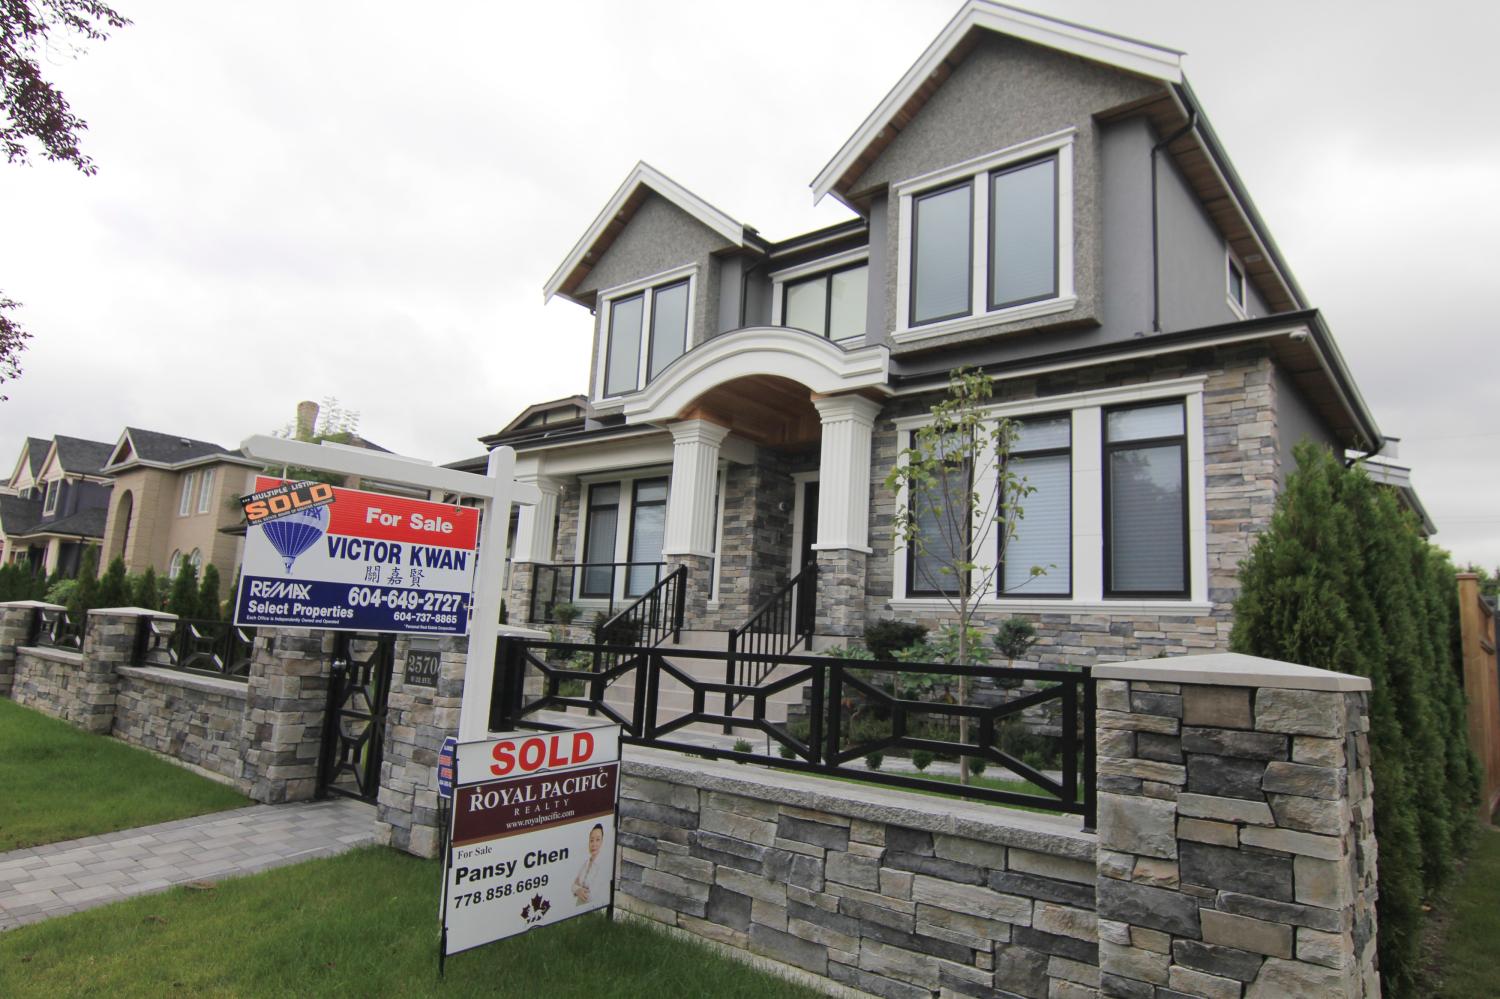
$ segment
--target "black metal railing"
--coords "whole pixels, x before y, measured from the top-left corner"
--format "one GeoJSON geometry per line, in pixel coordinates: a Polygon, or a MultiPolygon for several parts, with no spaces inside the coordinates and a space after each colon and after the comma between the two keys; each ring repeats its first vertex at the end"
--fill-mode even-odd
{"type": "MultiPolygon", "coordinates": [[[[809,563],[757,608],[746,623],[728,633],[725,682],[730,685],[739,684],[758,685],[775,669],[781,659],[805,642],[810,644],[814,629],[817,571],[816,563],[809,563]]],[[[731,714],[739,702],[730,700],[727,693],[725,714],[731,714]]]]}
{"type": "MultiPolygon", "coordinates": [[[[793,669],[767,684],[725,683],[698,679],[670,661],[666,652],[650,648],[546,642],[504,636],[498,647],[490,724],[494,731],[525,727],[549,730],[570,727],[538,716],[540,712],[581,708],[621,725],[627,743],[1081,816],[1089,829],[1095,824],[1094,683],[1088,670],[976,667],[850,660],[812,655],[784,655],[779,662],[793,669]],[[849,766],[852,762],[884,752],[929,752],[940,758],[970,757],[1021,779],[1010,788],[991,781],[958,785],[922,776],[849,766]],[[1026,712],[1052,711],[1055,755],[1050,763],[1030,762],[1006,748],[1005,727],[1019,725],[1026,712]],[[953,683],[964,674],[1024,688],[999,705],[957,704],[946,693],[927,699],[911,695],[929,681],[953,683]],[[695,724],[761,734],[780,754],[740,752],[683,740],[681,730],[695,724]],[[768,719],[768,698],[793,689],[802,690],[809,714],[801,726],[768,719]],[[709,706],[724,703],[726,694],[751,703],[749,714],[716,713],[709,706]],[[691,707],[675,710],[661,706],[663,683],[690,699],[691,707]],[[528,679],[540,679],[540,694],[527,694],[528,679]],[[969,738],[957,737],[963,718],[968,718],[969,738]],[[616,684],[622,686],[619,698],[607,696],[616,684]]],[[[728,652],[673,650],[671,657],[726,661],[728,652]]]]}
{"type": "Polygon", "coordinates": [[[684,623],[687,571],[687,566],[679,566],[634,602],[597,626],[595,630],[596,642],[620,646],[656,647],[670,635],[675,643],[679,638],[684,623]]]}
{"type": "Polygon", "coordinates": [[[30,634],[27,641],[27,645],[81,651],[86,620],[86,612],[75,612],[61,609],[35,608],[30,634]]]}
{"type": "Polygon", "coordinates": [[[233,622],[200,619],[143,617],[139,620],[133,664],[140,666],[154,666],[243,682],[249,678],[255,629],[236,626],[233,622]]]}
{"type": "Polygon", "coordinates": [[[606,616],[614,616],[619,602],[633,600],[661,583],[666,562],[614,562],[607,563],[549,564],[539,563],[534,565],[527,619],[533,623],[556,623],[553,610],[558,603],[604,602],[606,616]]]}

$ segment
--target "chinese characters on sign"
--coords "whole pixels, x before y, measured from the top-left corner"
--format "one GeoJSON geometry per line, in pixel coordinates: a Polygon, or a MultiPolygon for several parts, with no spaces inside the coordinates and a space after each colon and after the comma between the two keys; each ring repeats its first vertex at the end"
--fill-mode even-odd
{"type": "Polygon", "coordinates": [[[249,523],[235,611],[235,623],[246,626],[271,625],[396,633],[466,634],[475,566],[479,516],[474,509],[310,483],[290,483],[262,475],[243,502],[249,523]]]}

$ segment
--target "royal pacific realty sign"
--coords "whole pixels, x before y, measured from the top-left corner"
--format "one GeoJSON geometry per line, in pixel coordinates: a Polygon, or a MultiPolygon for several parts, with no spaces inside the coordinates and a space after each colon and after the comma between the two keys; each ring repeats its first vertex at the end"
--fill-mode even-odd
{"type": "Polygon", "coordinates": [[[294,482],[258,476],[254,492],[242,500],[248,526],[235,612],[235,623],[246,626],[266,625],[383,632],[463,634],[467,632],[479,526],[478,510],[307,482],[294,482]]]}
{"type": "Polygon", "coordinates": [[[612,905],[615,829],[620,753],[619,725],[586,729],[509,735],[457,745],[457,776],[445,870],[443,906],[443,952],[446,956],[612,905]]]}

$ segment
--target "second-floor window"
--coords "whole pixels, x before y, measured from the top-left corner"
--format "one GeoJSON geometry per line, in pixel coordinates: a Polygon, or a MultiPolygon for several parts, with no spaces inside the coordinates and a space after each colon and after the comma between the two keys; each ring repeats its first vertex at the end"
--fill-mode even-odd
{"type": "Polygon", "coordinates": [[[868,264],[861,263],[786,282],[782,290],[782,325],[809,331],[835,341],[843,341],[864,335],[866,331],[866,316],[868,264]]]}
{"type": "Polygon", "coordinates": [[[1072,280],[1071,132],[1051,136],[897,185],[901,218],[898,287],[898,334],[920,335],[927,328],[959,323],[978,325],[989,319],[1015,319],[1067,309],[1073,303],[1072,280]]]}
{"type": "Polygon", "coordinates": [[[195,472],[190,472],[185,475],[179,504],[179,516],[186,516],[191,513],[194,496],[194,489],[197,476],[195,472]]]}
{"type": "Polygon", "coordinates": [[[61,491],[61,480],[55,479],[48,483],[44,503],[44,507],[43,511],[44,515],[50,515],[55,513],[58,503],[59,496],[61,491]]]}
{"type": "Polygon", "coordinates": [[[215,469],[210,468],[203,471],[198,501],[197,510],[199,514],[207,513],[210,508],[214,484],[216,476],[215,469]]]}
{"type": "Polygon", "coordinates": [[[691,299],[691,277],[683,277],[609,298],[606,303],[603,396],[615,396],[637,391],[687,349],[691,299]]]}

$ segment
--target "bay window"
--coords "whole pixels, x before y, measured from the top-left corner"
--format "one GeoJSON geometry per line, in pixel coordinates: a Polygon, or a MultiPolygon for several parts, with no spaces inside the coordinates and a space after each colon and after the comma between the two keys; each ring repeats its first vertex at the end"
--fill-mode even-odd
{"type": "Polygon", "coordinates": [[[1104,421],[1105,487],[1105,595],[1158,596],[1186,596],[1188,591],[1187,498],[1187,446],[1184,406],[1181,400],[1106,410],[1104,421]]]}

